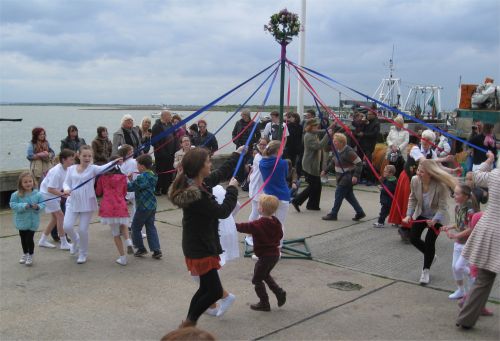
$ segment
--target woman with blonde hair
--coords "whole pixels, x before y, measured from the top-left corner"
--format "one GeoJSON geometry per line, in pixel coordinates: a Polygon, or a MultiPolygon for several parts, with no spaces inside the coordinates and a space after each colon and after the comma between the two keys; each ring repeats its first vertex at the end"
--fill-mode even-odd
{"type": "Polygon", "coordinates": [[[307,199],[308,201],[306,206],[307,210],[320,211],[320,202],[322,189],[322,185],[320,177],[321,171],[321,154],[323,149],[328,146],[329,138],[328,134],[324,134],[323,138],[319,139],[318,135],[319,127],[319,122],[314,118],[307,120],[304,128],[305,132],[303,139],[304,143],[304,153],[302,159],[302,169],[308,186],[292,200],[292,204],[296,211],[300,213],[300,207],[307,199]]]}
{"type": "Polygon", "coordinates": [[[437,154],[431,147],[436,138],[435,133],[431,130],[428,129],[423,131],[420,145],[416,145],[412,146],[408,154],[404,167],[404,171],[400,174],[394,195],[393,204],[390,211],[388,222],[397,225],[401,225],[398,231],[401,237],[404,242],[409,242],[408,232],[411,227],[403,222],[403,215],[407,208],[409,195],[410,195],[410,181],[416,173],[419,164],[422,160],[431,159],[441,162],[449,161],[449,157],[443,158],[438,158],[437,154]]]}
{"type": "Polygon", "coordinates": [[[435,253],[435,243],[438,236],[440,227],[446,224],[449,220],[447,200],[451,190],[455,187],[457,183],[456,179],[445,170],[434,160],[425,159],[420,161],[416,175],[412,177],[410,186],[411,190],[409,198],[407,211],[402,223],[411,224],[410,241],[415,247],[424,254],[424,261],[422,273],[419,282],[424,285],[430,283],[430,267],[436,258],[435,253]],[[425,237],[425,241],[421,241],[421,235],[426,227],[428,230],[425,237]]]}
{"type": "Polygon", "coordinates": [[[142,118],[141,124],[138,128],[138,131],[140,139],[140,145],[144,146],[143,150],[142,148],[143,153],[148,153],[150,149],[151,145],[152,127],[151,117],[146,116],[142,118]]]}

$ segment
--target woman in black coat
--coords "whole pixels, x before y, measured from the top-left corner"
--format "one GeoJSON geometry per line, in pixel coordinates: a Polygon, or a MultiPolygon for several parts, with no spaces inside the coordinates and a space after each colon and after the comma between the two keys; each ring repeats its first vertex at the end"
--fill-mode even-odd
{"type": "Polygon", "coordinates": [[[212,188],[221,182],[231,177],[243,147],[241,147],[217,170],[210,172],[211,168],[210,153],[207,149],[198,147],[188,151],[184,156],[181,163],[182,172],[178,174],[170,189],[169,197],[172,202],[183,210],[183,216],[182,223],[183,227],[182,246],[187,267],[191,274],[200,277],[200,285],[198,291],[193,295],[186,320],[180,325],[183,327],[196,325],[198,319],[204,311],[222,297],[223,293],[222,285],[217,271],[220,267],[219,256],[223,251],[220,243],[218,230],[219,220],[227,218],[231,213],[236,205],[238,192],[237,188],[238,182],[232,177],[226,190],[226,195],[222,204],[218,204],[212,193],[212,188]]]}

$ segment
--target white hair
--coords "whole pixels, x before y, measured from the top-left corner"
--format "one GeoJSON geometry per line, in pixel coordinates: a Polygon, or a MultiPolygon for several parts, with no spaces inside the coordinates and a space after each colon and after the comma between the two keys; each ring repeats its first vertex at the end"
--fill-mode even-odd
{"type": "Polygon", "coordinates": [[[134,119],[130,114],[126,114],[122,117],[121,122],[122,126],[124,122],[128,120],[134,120],[134,119]]]}
{"type": "Polygon", "coordinates": [[[435,134],[432,130],[428,129],[422,132],[422,138],[431,142],[434,143],[436,139],[436,135],[435,134]]]}

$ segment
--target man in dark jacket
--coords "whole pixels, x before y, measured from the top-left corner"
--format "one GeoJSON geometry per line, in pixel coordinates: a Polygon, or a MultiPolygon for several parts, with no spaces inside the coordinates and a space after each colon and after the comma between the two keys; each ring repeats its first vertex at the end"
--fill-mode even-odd
{"type": "Polygon", "coordinates": [[[216,138],[214,134],[208,132],[207,127],[207,122],[202,119],[198,121],[198,129],[199,129],[197,141],[195,145],[198,146],[207,148],[210,152],[211,156],[218,148],[218,143],[216,138]]]}
{"type": "Polygon", "coordinates": [[[172,181],[173,173],[164,173],[173,169],[174,155],[177,149],[177,142],[175,136],[175,131],[165,136],[162,135],[161,138],[156,138],[172,126],[171,119],[172,121],[171,113],[168,111],[162,111],[160,118],[154,123],[152,130],[152,141],[153,141],[156,170],[158,177],[155,194],[159,196],[168,193],[168,189],[172,181]]]}
{"type": "MultiPolygon", "coordinates": [[[[372,155],[376,145],[378,136],[380,132],[380,123],[378,119],[375,111],[369,111],[367,115],[367,119],[363,128],[362,131],[357,134],[357,138],[359,142],[363,152],[371,162],[372,158],[372,155]]],[[[370,167],[364,167],[362,176],[361,183],[365,183],[369,186],[374,185],[376,180],[372,172],[370,167]]]]}
{"type": "MultiPolygon", "coordinates": [[[[232,132],[233,141],[237,148],[245,144],[256,122],[251,122],[251,114],[249,110],[246,109],[241,112],[241,119],[237,121],[232,132]],[[246,129],[242,134],[241,132],[246,128],[246,129]],[[240,137],[237,135],[241,133],[240,137]]],[[[241,166],[236,174],[236,178],[240,184],[246,179],[246,176],[244,166],[248,160],[251,156],[252,150],[252,146],[259,141],[260,137],[260,131],[256,129],[249,144],[249,148],[247,153],[245,155],[241,166]]]]}

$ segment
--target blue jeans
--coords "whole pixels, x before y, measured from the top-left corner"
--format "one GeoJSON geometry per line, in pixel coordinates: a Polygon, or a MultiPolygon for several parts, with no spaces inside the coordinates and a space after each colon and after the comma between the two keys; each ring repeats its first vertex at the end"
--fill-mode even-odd
{"type": "Polygon", "coordinates": [[[155,218],[155,214],[156,210],[136,210],[132,223],[131,227],[132,231],[132,237],[133,243],[137,249],[141,250],[145,250],[141,231],[143,226],[145,226],[146,230],[147,239],[150,251],[160,251],[160,245],[158,236],[156,228],[154,224],[155,218]]]}
{"type": "Polygon", "coordinates": [[[335,193],[335,198],[334,205],[331,210],[330,215],[337,217],[339,211],[343,201],[345,198],[349,202],[354,209],[357,215],[364,215],[364,212],[356,198],[353,191],[353,186],[349,185],[347,186],[341,185],[337,185],[335,193]]]}

